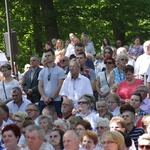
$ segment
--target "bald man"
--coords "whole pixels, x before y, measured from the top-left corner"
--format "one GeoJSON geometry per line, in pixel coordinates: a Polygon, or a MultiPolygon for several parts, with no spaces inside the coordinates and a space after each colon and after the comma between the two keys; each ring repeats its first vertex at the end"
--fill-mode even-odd
{"type": "Polygon", "coordinates": [[[67,150],[81,150],[79,147],[80,140],[79,139],[79,138],[74,130],[70,130],[66,131],[63,137],[63,141],[64,149],[67,150]]]}

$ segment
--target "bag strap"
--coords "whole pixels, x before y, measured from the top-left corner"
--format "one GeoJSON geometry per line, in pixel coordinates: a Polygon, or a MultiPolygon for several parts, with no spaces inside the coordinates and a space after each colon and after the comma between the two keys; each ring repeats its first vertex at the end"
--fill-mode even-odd
{"type": "Polygon", "coordinates": [[[5,97],[7,100],[7,97],[5,88],[4,81],[2,81],[3,85],[4,95],[5,93],[5,97]]]}
{"type": "Polygon", "coordinates": [[[106,72],[105,70],[104,72],[106,81],[108,86],[110,87],[110,86],[107,79],[106,72]]]}

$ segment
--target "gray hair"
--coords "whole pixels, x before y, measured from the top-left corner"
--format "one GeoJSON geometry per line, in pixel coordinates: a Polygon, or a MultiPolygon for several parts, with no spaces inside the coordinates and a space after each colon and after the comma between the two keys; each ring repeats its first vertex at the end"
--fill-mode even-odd
{"type": "Polygon", "coordinates": [[[27,127],[26,132],[28,132],[37,131],[38,135],[38,137],[39,139],[44,138],[45,134],[45,132],[43,128],[37,125],[31,125],[27,127]]]}
{"type": "Polygon", "coordinates": [[[106,118],[99,117],[96,122],[96,123],[98,127],[98,124],[102,122],[103,123],[108,127],[109,127],[109,120],[106,118]]]}
{"type": "Polygon", "coordinates": [[[144,90],[144,92],[148,92],[148,90],[147,86],[143,85],[139,85],[135,88],[138,89],[139,88],[143,88],[144,90]]]}
{"type": "Polygon", "coordinates": [[[144,50],[145,54],[147,52],[147,48],[150,44],[150,40],[146,41],[145,41],[143,45],[144,50]]]}
{"type": "Polygon", "coordinates": [[[126,48],[122,47],[121,47],[117,49],[117,55],[118,55],[122,53],[126,54],[127,52],[126,48]]]}
{"type": "Polygon", "coordinates": [[[40,124],[40,121],[43,119],[47,119],[50,126],[51,125],[53,124],[52,117],[51,117],[47,115],[40,115],[38,118],[38,124],[40,124]]]}
{"type": "Polygon", "coordinates": [[[59,119],[61,120],[56,120],[55,119],[54,124],[57,123],[61,124],[62,125],[64,129],[69,130],[71,126],[70,122],[69,121],[64,119],[59,119]]]}
{"type": "Polygon", "coordinates": [[[128,60],[129,59],[127,55],[122,53],[116,56],[116,62],[120,61],[119,60],[119,59],[124,58],[126,58],[128,60]]]}

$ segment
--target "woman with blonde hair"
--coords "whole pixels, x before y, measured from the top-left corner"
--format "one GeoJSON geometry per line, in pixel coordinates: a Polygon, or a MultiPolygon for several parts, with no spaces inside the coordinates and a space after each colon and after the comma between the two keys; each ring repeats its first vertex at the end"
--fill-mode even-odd
{"type": "Polygon", "coordinates": [[[117,131],[107,131],[102,135],[101,139],[101,143],[103,147],[104,150],[121,150],[123,149],[125,145],[123,144],[125,143],[123,135],[117,131]]]}

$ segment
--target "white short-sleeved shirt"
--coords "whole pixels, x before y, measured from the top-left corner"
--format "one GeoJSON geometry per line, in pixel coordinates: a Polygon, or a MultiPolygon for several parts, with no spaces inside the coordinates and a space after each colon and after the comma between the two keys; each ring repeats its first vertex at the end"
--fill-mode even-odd
{"type": "Polygon", "coordinates": [[[22,98],[22,102],[20,106],[18,108],[18,105],[13,101],[15,100],[13,100],[6,104],[8,107],[10,112],[15,113],[19,111],[25,112],[25,111],[27,107],[27,105],[31,103],[31,101],[25,98],[22,98]]]}
{"type": "Polygon", "coordinates": [[[77,104],[78,99],[85,94],[93,94],[93,93],[90,81],[88,78],[80,74],[79,74],[77,79],[74,80],[72,77],[73,76],[68,76],[64,81],[61,89],[59,94],[62,96],[66,96],[68,98],[73,100],[75,108],[76,106],[76,109],[78,105],[77,104]]]}
{"type": "MultiPolygon", "coordinates": [[[[19,87],[19,82],[16,80],[14,79],[8,83],[6,83],[4,82],[5,91],[6,91],[7,98],[10,98],[11,96],[11,91],[13,87],[19,87]]],[[[7,100],[6,99],[5,92],[4,94],[3,82],[0,82],[0,99],[3,101],[7,100]]]]}

